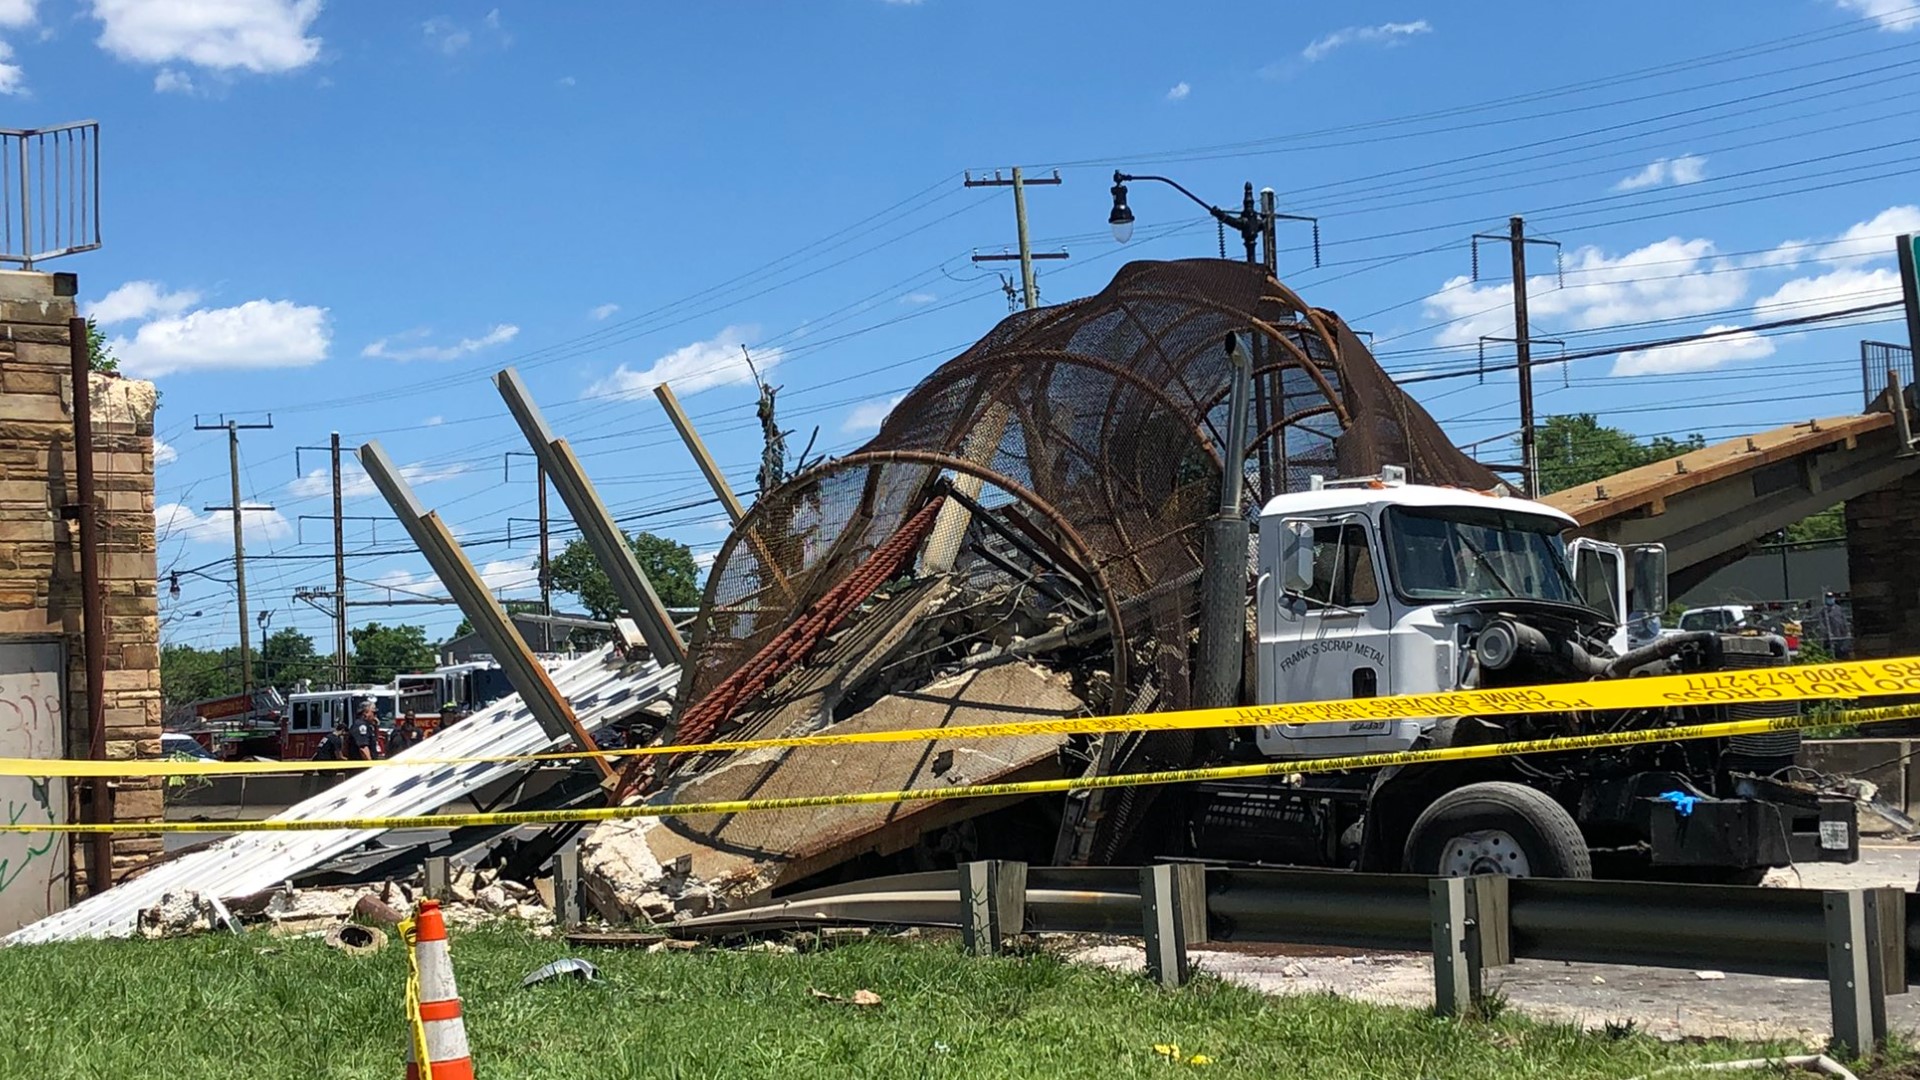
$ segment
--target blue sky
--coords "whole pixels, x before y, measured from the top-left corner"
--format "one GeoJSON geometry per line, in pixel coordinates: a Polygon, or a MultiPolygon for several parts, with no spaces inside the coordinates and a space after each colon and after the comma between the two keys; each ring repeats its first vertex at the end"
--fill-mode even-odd
{"type": "MultiPolygon", "coordinates": [[[[295,447],[378,438],[468,541],[502,596],[531,595],[532,470],[501,455],[523,446],[487,377],[514,363],[617,510],[708,553],[725,534],[708,494],[647,389],[669,376],[741,491],[751,486],[758,443],[740,344],[770,371],[796,451],[818,425],[818,450],[845,452],[870,434],[888,402],[1007,313],[999,281],[968,258],[1012,243],[1012,202],[1004,190],[963,188],[962,173],[1022,164],[1066,181],[1029,194],[1036,245],[1073,256],[1041,267],[1043,300],[1095,292],[1125,260],[1214,254],[1215,230],[1169,188],[1134,186],[1139,233],[1123,247],[1105,229],[1111,171],[1162,172],[1229,206],[1246,180],[1278,190],[1283,210],[1321,217],[1323,266],[1314,268],[1305,227],[1288,229],[1282,278],[1373,334],[1389,371],[1455,375],[1476,365],[1478,336],[1510,334],[1503,251],[1483,252],[1488,278],[1471,281],[1468,237],[1518,214],[1564,250],[1534,249],[1534,332],[1583,348],[1800,315],[1895,298],[1891,234],[1919,229],[1920,14],[1904,0],[1709,0],[1686,4],[1210,3],[1203,21],[1166,4],[846,0],[733,4],[323,3],[318,0],[0,0],[0,86],[12,127],[95,117],[103,123],[105,247],[65,261],[130,371],[161,386],[160,566],[229,576],[227,520],[201,508],[227,500],[225,436],[193,427],[222,413],[275,426],[245,434],[243,487],[275,512],[249,516],[252,606],[328,642],[328,623],[291,593],[330,582],[325,489],[295,447]]],[[[1734,433],[1860,408],[1859,338],[1901,338],[1900,326],[1884,322],[1586,361],[1537,376],[1542,413],[1590,410],[1636,433],[1734,433]]],[[[1516,419],[1511,380],[1497,374],[1420,383],[1419,395],[1457,437],[1504,461],[1516,419]]],[[[168,640],[221,645],[235,634],[228,587],[191,575],[166,607],[168,640]]],[[[441,593],[417,555],[354,557],[355,599],[441,593]]],[[[381,553],[408,547],[395,523],[352,520],[348,546],[381,553]]],[[[421,619],[437,637],[459,619],[454,608],[364,608],[355,619],[421,619]]],[[[385,516],[384,504],[355,479],[348,514],[385,516]]]]}

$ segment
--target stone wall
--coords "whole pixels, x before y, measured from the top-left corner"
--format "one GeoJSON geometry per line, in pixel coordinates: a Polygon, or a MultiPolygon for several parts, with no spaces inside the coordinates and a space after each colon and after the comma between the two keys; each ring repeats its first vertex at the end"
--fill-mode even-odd
{"type": "Polygon", "coordinates": [[[1887,488],[1850,500],[1846,506],[1847,542],[1856,654],[1864,658],[1920,654],[1920,569],[1916,569],[1915,552],[1920,546],[1920,474],[1914,474],[1887,488]]]}
{"type": "MultiPolygon", "coordinates": [[[[0,641],[59,640],[67,655],[65,751],[69,757],[86,757],[90,741],[77,526],[63,510],[77,502],[68,322],[75,312],[71,275],[0,271],[0,641]]],[[[153,419],[157,396],[151,383],[97,375],[90,378],[97,501],[107,622],[105,705],[109,757],[157,757],[161,738],[154,507],[153,419]]],[[[154,821],[162,815],[163,788],[158,780],[120,780],[113,783],[114,819],[125,822],[154,821]]],[[[115,877],[155,856],[162,846],[156,833],[119,833],[114,844],[115,877]]],[[[71,845],[74,896],[85,895],[91,845],[83,837],[71,845]]],[[[86,819],[83,783],[70,784],[68,814],[75,820],[86,819]]]]}

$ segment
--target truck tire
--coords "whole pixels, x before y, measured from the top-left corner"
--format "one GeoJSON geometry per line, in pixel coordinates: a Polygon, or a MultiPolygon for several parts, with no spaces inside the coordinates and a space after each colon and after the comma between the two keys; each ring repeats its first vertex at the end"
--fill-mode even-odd
{"type": "Polygon", "coordinates": [[[1544,793],[1518,783],[1495,781],[1471,784],[1449,791],[1430,805],[1415,822],[1405,848],[1403,864],[1408,871],[1433,876],[1464,876],[1472,874],[1495,874],[1503,876],[1584,879],[1593,877],[1590,855],[1579,828],[1566,810],[1544,793]]]}

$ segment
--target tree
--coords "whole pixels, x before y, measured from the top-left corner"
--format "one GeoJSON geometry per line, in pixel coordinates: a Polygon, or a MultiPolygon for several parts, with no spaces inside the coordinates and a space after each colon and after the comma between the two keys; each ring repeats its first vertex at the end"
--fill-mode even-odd
{"type": "Polygon", "coordinates": [[[271,632],[261,644],[256,665],[256,677],[260,684],[289,687],[303,679],[321,682],[329,677],[333,664],[332,658],[317,654],[312,637],[294,628],[289,627],[271,632]]]}
{"type": "Polygon", "coordinates": [[[172,719],[180,717],[191,702],[236,694],[240,689],[236,649],[216,650],[201,649],[187,645],[166,645],[161,648],[160,665],[161,693],[165,718],[172,719]]]}
{"type": "MultiPolygon", "coordinates": [[[[545,614],[539,601],[529,600],[506,600],[502,602],[503,609],[510,615],[519,614],[545,614]]],[[[464,616],[449,637],[448,641],[469,635],[475,631],[470,618],[464,616]]]]}
{"type": "Polygon", "coordinates": [[[118,374],[118,362],[103,332],[98,328],[94,319],[89,317],[86,323],[90,370],[97,373],[108,374],[118,374]]]}
{"type": "Polygon", "coordinates": [[[1679,441],[1663,435],[1643,443],[1625,430],[1599,424],[1594,414],[1553,415],[1536,428],[1536,451],[1539,467],[1539,492],[1547,494],[1603,479],[1620,472],[1678,456],[1706,445],[1703,436],[1694,433],[1679,441]]]}
{"type": "MultiPolygon", "coordinates": [[[[641,568],[650,580],[662,603],[669,607],[692,607],[700,603],[699,570],[688,546],[645,532],[629,536],[629,543],[641,568]]],[[[583,540],[572,540],[551,565],[551,580],[555,587],[576,597],[589,616],[597,620],[610,621],[623,612],[610,583],[591,550],[583,540]]]]}
{"type": "Polygon", "coordinates": [[[1846,529],[1844,503],[1819,512],[1789,526],[1785,531],[1784,539],[1790,543],[1802,543],[1846,539],[1846,529]]]}
{"type": "Polygon", "coordinates": [[[416,625],[388,626],[370,621],[366,626],[349,630],[354,655],[352,667],[354,678],[359,682],[375,684],[389,684],[397,674],[433,667],[437,657],[422,628],[416,625]]]}

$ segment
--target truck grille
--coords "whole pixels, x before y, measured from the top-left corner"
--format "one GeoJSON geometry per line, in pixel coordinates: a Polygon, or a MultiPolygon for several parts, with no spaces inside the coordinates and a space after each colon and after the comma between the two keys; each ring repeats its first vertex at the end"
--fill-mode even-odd
{"type": "MultiPolygon", "coordinates": [[[[1744,636],[1722,635],[1721,641],[1724,666],[1728,669],[1743,669],[1786,665],[1788,659],[1784,640],[1771,635],[1744,636]]],[[[1777,762],[1794,758],[1801,747],[1801,734],[1798,730],[1736,736],[1729,739],[1728,756],[1748,762],[1777,762]]],[[[1801,706],[1796,702],[1774,702],[1770,703],[1745,703],[1728,706],[1726,712],[1728,720],[1743,720],[1799,716],[1801,706]]]]}

